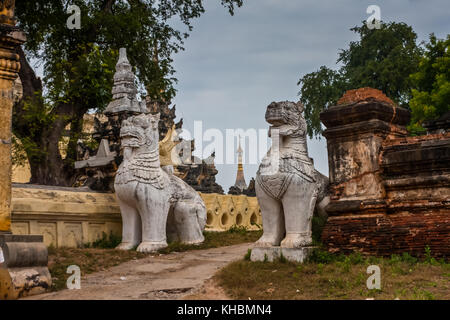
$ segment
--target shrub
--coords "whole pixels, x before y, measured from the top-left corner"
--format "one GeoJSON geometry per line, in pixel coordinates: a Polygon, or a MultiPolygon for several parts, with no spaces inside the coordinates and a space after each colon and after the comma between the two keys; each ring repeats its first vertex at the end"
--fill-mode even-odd
{"type": "Polygon", "coordinates": [[[308,260],[308,261],[316,263],[323,263],[327,264],[335,260],[337,258],[336,257],[327,251],[321,248],[315,248],[312,252],[308,260]]]}
{"type": "Polygon", "coordinates": [[[279,262],[282,263],[286,263],[287,261],[286,257],[282,254],[284,253],[281,253],[279,258],[279,262]]]}
{"type": "Polygon", "coordinates": [[[231,228],[226,231],[229,233],[233,233],[244,234],[248,232],[247,227],[245,226],[240,226],[234,225],[230,227],[231,228]]]}
{"type": "Polygon", "coordinates": [[[246,261],[250,261],[252,251],[253,250],[249,249],[248,250],[245,256],[244,255],[244,260],[246,261]]]}
{"type": "Polygon", "coordinates": [[[106,249],[111,249],[117,247],[121,242],[121,237],[116,235],[111,232],[110,231],[109,237],[104,231],[102,234],[102,238],[96,240],[92,243],[88,243],[85,247],[90,248],[88,247],[106,249]]]}

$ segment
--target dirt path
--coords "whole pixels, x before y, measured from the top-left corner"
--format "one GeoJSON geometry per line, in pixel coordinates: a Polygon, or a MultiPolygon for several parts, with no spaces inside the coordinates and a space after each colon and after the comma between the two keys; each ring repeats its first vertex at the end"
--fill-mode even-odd
{"type": "Polygon", "coordinates": [[[26,299],[49,300],[75,300],[79,299],[90,300],[141,299],[227,299],[226,294],[214,284],[211,278],[218,270],[233,261],[243,258],[247,251],[254,244],[240,244],[232,246],[203,250],[196,250],[179,253],[172,253],[167,255],[151,256],[142,259],[130,261],[104,271],[81,277],[81,290],[64,290],[26,298],[26,299]]]}

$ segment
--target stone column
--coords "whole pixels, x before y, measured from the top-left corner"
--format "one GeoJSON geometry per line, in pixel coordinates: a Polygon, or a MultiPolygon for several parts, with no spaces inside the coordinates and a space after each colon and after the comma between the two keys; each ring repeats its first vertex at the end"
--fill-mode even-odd
{"type": "Polygon", "coordinates": [[[0,233],[10,233],[11,217],[11,132],[12,115],[13,95],[13,81],[17,78],[17,74],[20,68],[19,57],[15,52],[15,47],[21,45],[25,40],[25,35],[15,27],[12,19],[14,4],[9,1],[0,1],[0,98],[0,233]]]}
{"type": "Polygon", "coordinates": [[[20,67],[19,58],[14,49],[25,42],[25,34],[17,28],[13,19],[14,11],[14,1],[4,0],[0,3],[0,299],[16,299],[24,296],[44,292],[51,284],[51,278],[47,266],[48,256],[47,249],[43,243],[43,237],[39,235],[11,235],[11,136],[13,93],[13,82],[17,78],[20,67]]]}
{"type": "Polygon", "coordinates": [[[407,134],[405,127],[410,118],[409,111],[397,106],[379,90],[368,88],[347,91],[339,101],[337,105],[332,107],[321,113],[320,118],[327,128],[323,134],[327,140],[329,168],[330,196],[331,201],[327,209],[329,214],[341,212],[350,212],[361,208],[362,203],[376,207],[383,206],[384,191],[381,177],[379,157],[383,141],[397,137],[401,137],[407,134]]]}

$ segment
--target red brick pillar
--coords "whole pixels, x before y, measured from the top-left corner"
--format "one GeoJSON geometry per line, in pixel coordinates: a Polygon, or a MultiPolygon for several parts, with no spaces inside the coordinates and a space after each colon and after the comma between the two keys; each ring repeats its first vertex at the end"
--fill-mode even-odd
{"type": "Polygon", "coordinates": [[[320,118],[327,128],[324,132],[327,142],[329,165],[330,197],[331,201],[326,208],[329,218],[323,233],[323,241],[331,251],[351,251],[356,250],[370,252],[371,244],[361,231],[365,228],[370,231],[370,226],[366,225],[376,223],[376,218],[384,215],[386,211],[385,192],[382,179],[380,165],[380,154],[383,142],[388,139],[406,136],[405,126],[409,121],[410,114],[407,110],[397,106],[380,91],[370,88],[363,88],[346,92],[336,105],[321,113],[320,118]],[[361,217],[371,215],[375,219],[361,220],[361,217]]]}

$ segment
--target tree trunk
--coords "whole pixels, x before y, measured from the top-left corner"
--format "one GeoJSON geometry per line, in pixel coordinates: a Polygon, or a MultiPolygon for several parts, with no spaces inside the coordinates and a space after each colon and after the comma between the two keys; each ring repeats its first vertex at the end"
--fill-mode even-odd
{"type": "Polygon", "coordinates": [[[42,80],[38,78],[26,59],[23,51],[20,47],[17,52],[20,57],[21,68],[19,74],[23,88],[23,97],[21,101],[14,106],[13,117],[13,132],[22,142],[27,141],[24,145],[30,165],[31,173],[31,178],[30,183],[35,184],[63,186],[70,186],[73,182],[73,161],[62,159],[59,148],[59,143],[65,128],[76,116],[74,110],[74,106],[63,104],[57,106],[51,111],[52,115],[51,120],[41,121],[38,114],[46,109],[42,99],[42,80]],[[26,108],[25,105],[33,105],[33,109],[26,108]]]}
{"type": "Polygon", "coordinates": [[[54,121],[53,125],[47,129],[43,129],[42,135],[37,143],[40,149],[44,151],[38,157],[34,157],[31,153],[28,152],[31,171],[31,176],[30,183],[35,184],[62,186],[70,186],[71,184],[70,177],[71,169],[66,166],[64,161],[61,156],[59,148],[59,142],[66,123],[60,119],[59,119],[54,121]]]}

